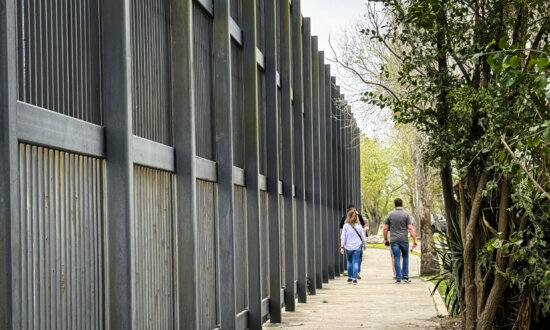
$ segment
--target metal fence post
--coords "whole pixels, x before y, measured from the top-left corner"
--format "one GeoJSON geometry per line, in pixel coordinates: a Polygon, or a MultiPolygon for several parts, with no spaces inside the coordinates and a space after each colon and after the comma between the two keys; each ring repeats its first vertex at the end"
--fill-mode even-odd
{"type": "Polygon", "coordinates": [[[177,308],[176,313],[180,328],[193,329],[198,328],[198,301],[197,296],[198,268],[197,251],[196,247],[197,239],[196,179],[195,164],[196,145],[195,140],[195,118],[193,56],[193,39],[192,16],[193,0],[171,0],[172,71],[173,77],[172,82],[173,86],[172,99],[174,143],[176,170],[176,198],[177,212],[175,221],[177,242],[177,289],[176,296],[177,308]]]}
{"type": "Polygon", "coordinates": [[[0,156],[0,205],[0,328],[7,329],[22,327],[17,315],[13,316],[13,303],[21,299],[18,292],[11,289],[17,286],[17,278],[12,278],[12,269],[20,269],[20,258],[12,252],[17,250],[18,241],[16,237],[19,231],[17,223],[19,218],[18,203],[18,151],[16,129],[16,100],[17,96],[16,49],[16,9],[14,0],[0,0],[0,156]]]}
{"type": "Polygon", "coordinates": [[[278,144],[278,125],[277,78],[276,29],[276,0],[266,0],[265,5],[265,61],[266,91],[266,108],[267,126],[266,130],[271,133],[267,135],[267,180],[269,216],[269,240],[270,302],[269,306],[270,316],[271,323],[281,323],[281,305],[280,288],[281,280],[279,234],[279,195],[278,191],[279,177],[278,144]]]}
{"type": "Polygon", "coordinates": [[[256,0],[244,0],[242,4],[243,54],[243,71],[244,99],[245,141],[245,175],[247,203],[248,268],[249,272],[248,294],[249,312],[248,329],[262,329],[261,312],[261,281],[260,276],[261,272],[260,265],[260,206],[259,167],[258,90],[258,71],[256,45],[257,36],[256,25],[256,0]]]}
{"type": "Polygon", "coordinates": [[[231,64],[231,44],[229,26],[230,13],[229,0],[214,0],[213,46],[214,94],[215,139],[218,183],[218,234],[219,232],[218,243],[220,266],[219,270],[220,287],[222,291],[220,295],[221,328],[231,330],[236,328],[235,286],[234,243],[234,202],[233,155],[232,111],[231,64]]]}
{"type": "Polygon", "coordinates": [[[332,178],[333,202],[334,226],[335,230],[334,237],[335,237],[334,258],[333,264],[335,276],[339,277],[341,272],[340,265],[340,255],[338,249],[340,243],[339,220],[340,215],[339,212],[339,177],[337,141],[336,117],[336,104],[337,100],[336,89],[336,78],[331,76],[331,107],[329,117],[331,128],[331,143],[332,149],[331,156],[332,170],[333,168],[332,178]]]}
{"type": "Polygon", "coordinates": [[[321,229],[321,241],[322,261],[321,274],[323,283],[328,283],[328,257],[327,253],[328,245],[328,227],[327,188],[327,175],[326,152],[326,136],[325,111],[326,107],[325,100],[325,79],[324,56],[324,51],[319,51],[319,104],[319,143],[320,151],[319,155],[320,167],[320,178],[321,190],[320,203],[321,215],[320,219],[321,229]]]}
{"type": "Polygon", "coordinates": [[[308,289],[311,295],[316,295],[316,254],[318,253],[315,248],[315,239],[316,235],[315,228],[315,189],[317,189],[315,182],[315,178],[313,169],[314,163],[314,136],[313,113],[313,94],[312,71],[312,48],[311,25],[310,18],[304,18],[303,23],[303,59],[304,115],[304,137],[305,161],[304,165],[308,170],[305,176],[305,189],[306,215],[308,226],[306,227],[307,265],[307,273],[308,289]]]}
{"type": "Polygon", "coordinates": [[[304,159],[304,128],[303,85],[303,50],[301,0],[294,0],[291,7],[292,21],[292,50],[293,57],[292,61],[293,83],[293,103],[294,135],[295,188],[296,192],[296,204],[297,270],[297,288],[298,300],[301,304],[307,302],[306,258],[305,211],[305,182],[304,159]]]}
{"type": "Polygon", "coordinates": [[[292,79],[291,70],[292,59],[291,55],[290,24],[290,6],[288,1],[279,1],[280,9],[280,36],[281,40],[280,59],[281,66],[279,70],[281,82],[281,112],[282,136],[283,196],[284,223],[285,261],[285,310],[290,311],[295,311],[294,278],[294,232],[293,209],[293,127],[291,91],[291,83],[292,79]]]}
{"type": "Polygon", "coordinates": [[[318,289],[322,288],[322,263],[323,259],[322,246],[322,217],[323,217],[321,200],[322,192],[321,179],[320,150],[320,117],[319,76],[319,61],[318,40],[316,36],[312,36],[312,95],[313,131],[314,165],[313,163],[315,191],[314,214],[312,220],[315,229],[315,248],[316,268],[315,272],[316,280],[315,284],[318,289]]]}
{"type": "Polygon", "coordinates": [[[133,277],[131,273],[133,256],[131,249],[131,232],[134,215],[133,186],[132,127],[131,84],[131,70],[128,58],[131,54],[130,27],[130,5],[129,0],[103,1],[103,47],[104,55],[103,96],[105,111],[106,163],[107,214],[106,221],[107,242],[106,263],[106,307],[106,327],[113,329],[132,329],[133,312],[132,305],[133,292],[132,286],[133,277]]]}
{"type": "Polygon", "coordinates": [[[326,64],[325,67],[325,110],[324,125],[326,128],[325,142],[326,148],[326,163],[327,197],[327,226],[328,230],[327,237],[328,241],[326,249],[328,274],[329,279],[334,279],[334,251],[336,251],[338,246],[335,240],[335,234],[338,230],[334,223],[336,218],[333,205],[334,197],[333,175],[334,170],[332,164],[332,126],[331,119],[332,109],[331,94],[331,86],[330,65],[326,64]]]}

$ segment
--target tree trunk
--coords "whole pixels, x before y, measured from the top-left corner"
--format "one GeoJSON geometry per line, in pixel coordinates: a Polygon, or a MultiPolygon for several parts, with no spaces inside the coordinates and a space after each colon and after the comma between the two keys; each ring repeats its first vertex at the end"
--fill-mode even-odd
{"type": "MultiPolygon", "coordinates": [[[[484,330],[492,328],[496,312],[500,303],[503,298],[508,286],[508,280],[503,276],[501,272],[505,272],[508,265],[508,258],[503,255],[500,249],[497,252],[497,266],[495,269],[495,281],[492,287],[482,312],[478,320],[477,329],[484,330]]],[[[505,179],[501,187],[501,194],[499,210],[498,232],[502,234],[502,238],[507,239],[508,235],[507,232],[509,220],[508,213],[510,194],[510,186],[507,180],[505,179]]]]}
{"type": "Polygon", "coordinates": [[[488,178],[488,171],[484,169],[477,185],[477,188],[472,203],[472,207],[466,231],[464,246],[464,268],[465,290],[465,304],[466,308],[465,313],[465,328],[468,330],[475,329],[477,313],[477,289],[475,281],[476,273],[476,238],[482,201],[483,199],[482,193],[485,188],[488,178]]]}
{"type": "Polygon", "coordinates": [[[442,183],[442,189],[444,205],[446,214],[447,221],[448,225],[450,221],[457,218],[457,205],[456,200],[454,196],[454,189],[452,175],[452,170],[451,166],[448,162],[440,171],[440,176],[442,183]]]}
{"type": "Polygon", "coordinates": [[[415,202],[415,217],[419,226],[422,239],[421,246],[421,276],[433,275],[439,273],[439,266],[436,251],[435,253],[433,234],[431,227],[430,209],[427,201],[428,199],[427,183],[422,148],[425,142],[425,136],[421,133],[415,130],[414,133],[414,141],[412,151],[412,159],[414,184],[416,193],[414,194],[415,202]]]}

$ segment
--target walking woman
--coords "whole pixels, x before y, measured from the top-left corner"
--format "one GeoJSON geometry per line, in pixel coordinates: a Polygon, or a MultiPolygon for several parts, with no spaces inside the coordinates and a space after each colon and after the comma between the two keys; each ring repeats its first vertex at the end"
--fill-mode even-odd
{"type": "Polygon", "coordinates": [[[341,254],[346,254],[348,271],[348,278],[347,282],[350,284],[357,284],[357,278],[359,269],[359,265],[361,253],[361,248],[366,249],[366,238],[362,227],[359,222],[358,216],[354,209],[347,213],[341,236],[341,254]]]}

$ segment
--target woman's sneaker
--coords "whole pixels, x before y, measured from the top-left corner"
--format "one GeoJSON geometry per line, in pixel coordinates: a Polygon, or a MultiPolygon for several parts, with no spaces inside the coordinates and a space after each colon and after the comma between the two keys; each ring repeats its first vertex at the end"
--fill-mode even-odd
{"type": "Polygon", "coordinates": [[[352,284],[352,279],[350,278],[348,278],[347,282],[348,284],[352,284]]]}
{"type": "Polygon", "coordinates": [[[353,281],[353,285],[357,285],[357,279],[354,279],[353,281]]]}

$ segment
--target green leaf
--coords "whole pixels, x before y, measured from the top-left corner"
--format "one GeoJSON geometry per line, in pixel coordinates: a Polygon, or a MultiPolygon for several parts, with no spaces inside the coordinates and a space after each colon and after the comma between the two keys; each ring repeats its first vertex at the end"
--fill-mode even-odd
{"type": "Polygon", "coordinates": [[[521,61],[521,59],[517,56],[513,56],[510,60],[510,66],[514,69],[515,69],[520,65],[521,61]]]}
{"type": "Polygon", "coordinates": [[[528,63],[527,69],[529,70],[530,69],[536,64],[537,64],[537,59],[531,58],[528,63]]]}
{"type": "Polygon", "coordinates": [[[495,239],[493,243],[492,244],[493,247],[499,249],[497,248],[501,248],[503,243],[503,240],[499,239],[495,239]]]}
{"type": "Polygon", "coordinates": [[[483,55],[479,53],[477,54],[475,54],[472,58],[472,62],[475,64],[479,64],[479,58],[483,55]]]}
{"type": "Polygon", "coordinates": [[[493,40],[489,43],[488,43],[485,49],[487,50],[489,47],[495,44],[496,44],[496,40],[493,40]]]}
{"type": "Polygon", "coordinates": [[[528,262],[531,266],[532,265],[536,262],[536,258],[534,256],[530,256],[532,257],[529,257],[528,262]]]}
{"type": "Polygon", "coordinates": [[[519,259],[521,255],[522,254],[518,251],[517,251],[513,254],[514,258],[515,259],[519,259]]]}
{"type": "Polygon", "coordinates": [[[544,89],[546,88],[547,84],[547,77],[543,74],[539,74],[541,75],[538,75],[534,82],[536,83],[537,88],[545,90],[544,89]]]}
{"type": "Polygon", "coordinates": [[[499,41],[499,43],[498,45],[500,49],[505,49],[507,47],[509,39],[511,39],[507,36],[502,37],[499,41]]]}
{"type": "Polygon", "coordinates": [[[541,72],[545,70],[548,66],[550,63],[549,59],[545,57],[540,57],[542,58],[538,58],[537,63],[538,71],[541,72]]]}
{"type": "Polygon", "coordinates": [[[510,56],[506,55],[503,60],[502,64],[502,68],[505,69],[509,67],[510,67],[509,57],[510,56]]]}

